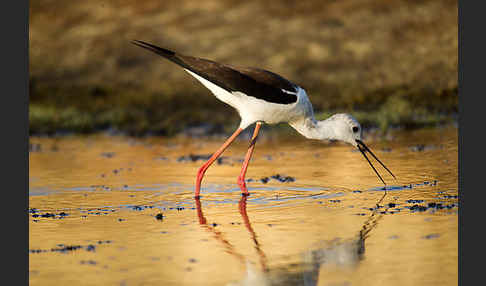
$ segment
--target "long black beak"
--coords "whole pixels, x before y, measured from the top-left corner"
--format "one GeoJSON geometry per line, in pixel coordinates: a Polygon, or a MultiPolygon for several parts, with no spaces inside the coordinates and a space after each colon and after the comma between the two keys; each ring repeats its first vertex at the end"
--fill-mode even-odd
{"type": "Polygon", "coordinates": [[[391,174],[394,179],[396,179],[396,178],[393,174],[374,154],[361,140],[356,140],[357,144],[357,146],[359,150],[368,162],[369,163],[371,167],[386,187],[386,183],[385,182],[366,155],[365,151],[369,152],[373,157],[375,159],[391,174]]]}

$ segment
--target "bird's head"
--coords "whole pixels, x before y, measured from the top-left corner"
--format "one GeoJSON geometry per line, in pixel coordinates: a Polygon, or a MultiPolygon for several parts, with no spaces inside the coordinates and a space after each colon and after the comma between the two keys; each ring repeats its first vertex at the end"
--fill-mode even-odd
{"type": "Polygon", "coordinates": [[[367,157],[366,152],[370,154],[396,179],[392,172],[384,165],[364,143],[362,139],[362,129],[360,124],[352,115],[348,114],[340,113],[332,116],[325,121],[327,135],[327,139],[336,140],[342,141],[350,144],[358,149],[368,162],[372,168],[384,184],[386,184],[371,162],[367,157]]]}
{"type": "Polygon", "coordinates": [[[331,129],[327,131],[330,133],[329,139],[342,141],[357,147],[359,143],[357,142],[362,141],[362,131],[360,123],[355,119],[352,115],[343,113],[339,113],[332,116],[326,120],[327,126],[331,129]]]}

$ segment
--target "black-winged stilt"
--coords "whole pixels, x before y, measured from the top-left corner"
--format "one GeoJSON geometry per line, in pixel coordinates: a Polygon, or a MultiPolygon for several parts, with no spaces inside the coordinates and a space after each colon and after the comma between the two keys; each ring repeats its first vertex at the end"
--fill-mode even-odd
{"type": "Polygon", "coordinates": [[[243,130],[252,124],[256,123],[252,138],[237,181],[243,195],[249,195],[245,181],[245,176],[255,145],[258,134],[262,123],[272,124],[286,122],[306,138],[321,140],[337,140],[345,142],[357,147],[386,187],[385,182],[366,155],[367,151],[395,178],[393,174],[371,151],[362,141],[362,130],[358,121],[352,115],[342,113],[336,114],[323,121],[317,121],[314,116],[312,105],[304,89],[276,74],[263,69],[247,67],[236,67],[200,58],[182,55],[166,49],[136,39],[132,43],[162,56],[180,66],[199,81],[219,99],[237,110],[242,120],[238,128],[198,171],[196,182],[195,197],[199,197],[202,179],[206,171],[243,130]]]}

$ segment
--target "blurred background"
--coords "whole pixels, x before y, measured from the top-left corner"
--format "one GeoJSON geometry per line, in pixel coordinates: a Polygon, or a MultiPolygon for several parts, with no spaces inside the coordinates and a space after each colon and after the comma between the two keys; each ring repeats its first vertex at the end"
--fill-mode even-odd
{"type": "MultiPolygon", "coordinates": [[[[130,43],[134,39],[146,41],[185,54],[239,66],[255,66],[275,72],[305,88],[319,118],[324,118],[335,112],[351,112],[366,128],[377,128],[383,132],[393,128],[421,128],[456,123],[458,108],[458,15],[457,0],[370,0],[248,1],[130,0],[86,0],[82,1],[38,0],[30,2],[29,44],[30,80],[29,115],[31,135],[75,133],[111,132],[136,136],[151,135],[171,136],[199,128],[211,134],[225,132],[237,127],[240,117],[232,108],[220,102],[204,87],[179,67],[130,43]]],[[[276,129],[290,131],[290,126],[276,129]]]]}

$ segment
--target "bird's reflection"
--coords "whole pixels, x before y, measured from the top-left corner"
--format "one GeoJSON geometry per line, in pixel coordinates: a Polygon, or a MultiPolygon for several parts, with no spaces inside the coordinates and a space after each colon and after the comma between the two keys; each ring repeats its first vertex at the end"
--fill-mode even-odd
{"type": "MultiPolygon", "coordinates": [[[[196,208],[200,225],[213,234],[213,237],[218,241],[224,246],[226,252],[236,257],[239,261],[243,263],[248,264],[245,258],[242,254],[238,253],[234,246],[227,240],[225,239],[223,234],[212,226],[207,224],[207,221],[202,210],[201,203],[199,198],[195,198],[196,208]]],[[[260,259],[260,265],[263,272],[268,272],[267,259],[265,254],[261,248],[259,243],[255,232],[252,227],[246,210],[247,196],[242,196],[241,200],[240,200],[238,205],[240,214],[241,214],[244,224],[250,235],[260,259]]]]}
{"type": "Polygon", "coordinates": [[[303,283],[297,284],[285,284],[288,285],[299,285],[312,286],[318,284],[319,272],[322,267],[331,266],[350,268],[357,266],[360,261],[364,258],[365,250],[365,242],[373,229],[377,227],[379,221],[390,207],[388,206],[379,212],[380,206],[387,194],[386,192],[378,201],[370,216],[366,219],[361,228],[355,237],[347,240],[335,240],[328,242],[321,242],[322,246],[318,246],[303,253],[302,273],[303,283]]]}
{"type": "Polygon", "coordinates": [[[259,243],[257,239],[257,236],[251,225],[249,218],[247,214],[246,206],[247,200],[247,196],[242,196],[241,200],[239,202],[239,210],[244,222],[245,226],[250,234],[260,259],[260,264],[263,272],[268,272],[267,259],[266,255],[265,254],[261,248],[259,243]]]}
{"type": "Polygon", "coordinates": [[[225,239],[221,231],[216,230],[214,226],[210,225],[207,224],[207,221],[203,213],[200,200],[201,199],[197,198],[195,200],[197,213],[198,215],[200,225],[206,229],[207,231],[212,233],[214,238],[221,243],[224,247],[226,252],[232,255],[237,258],[240,262],[244,263],[245,262],[245,258],[242,254],[238,253],[234,247],[229,241],[225,239]]]}
{"type": "Polygon", "coordinates": [[[215,229],[211,224],[207,224],[207,221],[203,213],[200,200],[196,197],[195,202],[200,225],[213,234],[213,237],[220,242],[224,247],[226,252],[232,255],[239,260],[246,269],[246,274],[243,279],[227,284],[231,285],[302,285],[309,286],[318,284],[319,273],[321,268],[327,266],[354,267],[364,258],[365,250],[365,241],[369,236],[371,231],[377,226],[379,221],[388,208],[384,208],[379,211],[379,207],[387,194],[385,192],[378,202],[370,215],[363,224],[356,237],[346,240],[337,240],[323,242],[319,243],[313,248],[301,253],[302,258],[302,262],[297,265],[281,266],[273,268],[269,268],[267,258],[258,240],[258,236],[252,227],[247,211],[247,197],[243,195],[239,202],[238,207],[245,226],[250,235],[259,258],[260,269],[258,269],[249,262],[229,241],[225,239],[223,233],[215,229]],[[288,271],[291,267],[294,271],[288,271]]]}

